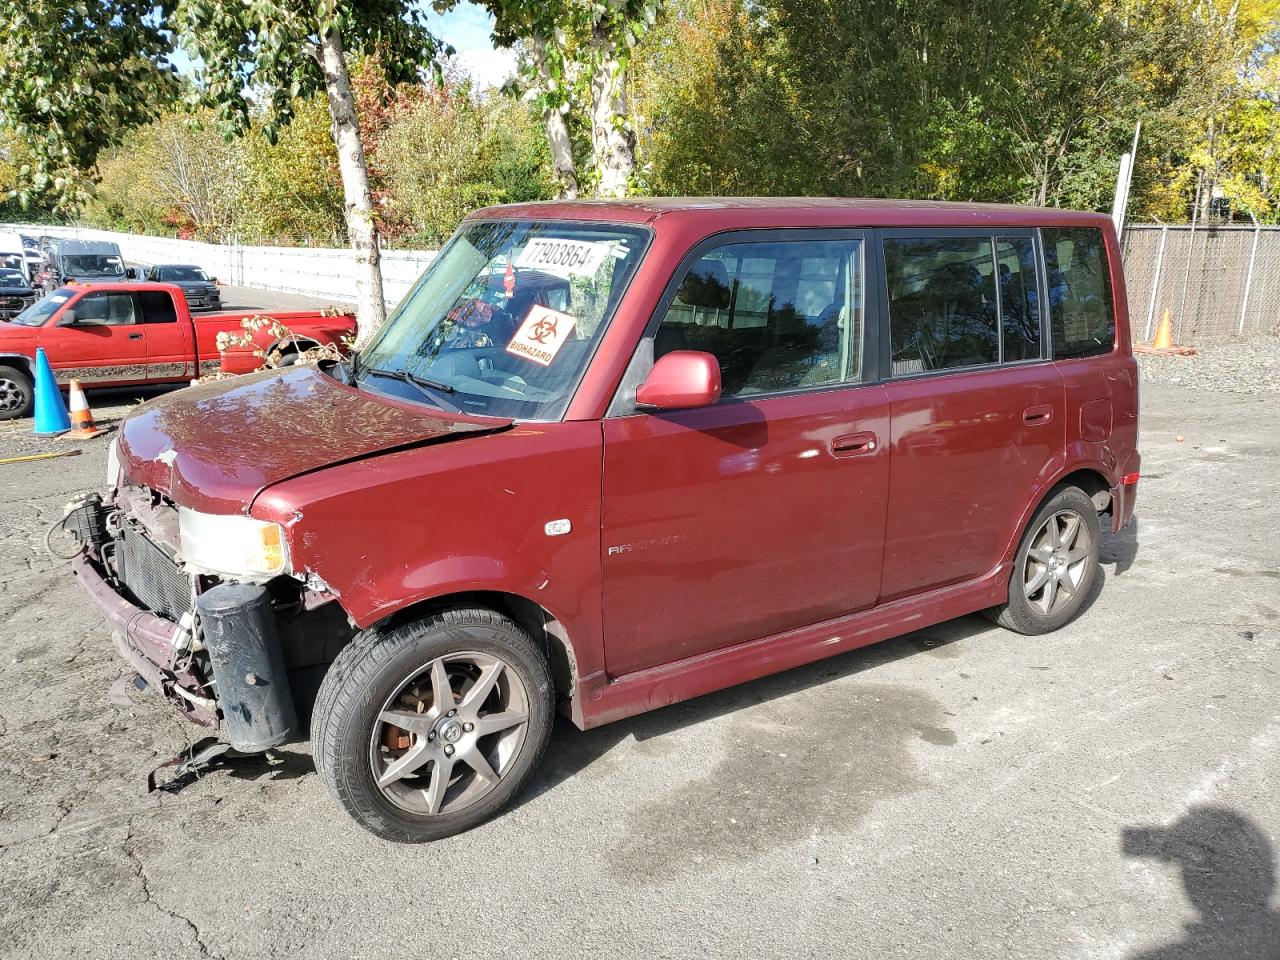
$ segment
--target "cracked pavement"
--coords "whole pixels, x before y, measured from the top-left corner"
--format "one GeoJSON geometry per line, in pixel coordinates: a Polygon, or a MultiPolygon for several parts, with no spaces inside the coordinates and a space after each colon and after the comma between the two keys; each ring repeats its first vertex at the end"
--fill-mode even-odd
{"type": "MultiPolygon", "coordinates": [[[[425,847],[390,846],[360,832],[322,791],[304,744],[264,759],[217,767],[177,793],[145,794],[145,774],[201,736],[145,692],[124,708],[105,700],[120,667],[104,629],[62,563],[43,552],[44,531],[73,494],[101,483],[107,440],[85,442],[78,456],[0,467],[0,958],[376,958],[392,954],[487,957],[795,957],[1280,958],[1280,908],[1273,891],[1280,830],[1280,697],[1280,425],[1275,397],[1221,396],[1174,386],[1143,385],[1142,483],[1135,529],[1103,539],[1104,585],[1086,614],[1056,635],[1021,639],[974,616],[582,735],[560,722],[540,775],[507,814],[469,834],[425,847]]],[[[30,437],[30,425],[0,425],[0,457],[67,446],[30,437]]],[[[93,399],[100,422],[121,416],[132,397],[93,399]]]]}

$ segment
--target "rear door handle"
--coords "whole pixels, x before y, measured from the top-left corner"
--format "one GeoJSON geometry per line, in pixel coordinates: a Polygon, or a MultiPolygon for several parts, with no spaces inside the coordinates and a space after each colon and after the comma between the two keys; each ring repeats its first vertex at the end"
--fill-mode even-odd
{"type": "Polygon", "coordinates": [[[130,340],[141,340],[144,338],[144,334],[140,332],[136,333],[129,333],[126,337],[130,340]]]}
{"type": "Polygon", "coordinates": [[[877,447],[877,439],[874,433],[863,432],[836,437],[831,442],[831,452],[838,457],[849,457],[873,453],[877,447]]]}
{"type": "Polygon", "coordinates": [[[1049,423],[1052,419],[1053,410],[1051,405],[1037,405],[1025,409],[1023,415],[1024,424],[1033,425],[1037,425],[1049,423]]]}

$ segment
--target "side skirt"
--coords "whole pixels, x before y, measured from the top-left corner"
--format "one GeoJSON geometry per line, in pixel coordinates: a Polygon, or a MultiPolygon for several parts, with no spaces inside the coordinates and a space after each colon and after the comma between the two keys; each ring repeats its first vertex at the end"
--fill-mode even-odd
{"type": "Polygon", "coordinates": [[[855,614],[619,676],[606,682],[587,680],[581,699],[583,729],[588,729],[836,655],[1005,602],[1012,563],[1004,562],[981,578],[890,602],[855,614]]]}

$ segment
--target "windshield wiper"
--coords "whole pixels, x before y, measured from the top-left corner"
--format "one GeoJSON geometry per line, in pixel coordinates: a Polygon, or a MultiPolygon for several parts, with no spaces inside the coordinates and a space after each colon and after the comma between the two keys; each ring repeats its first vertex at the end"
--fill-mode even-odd
{"type": "Polygon", "coordinates": [[[451,396],[457,392],[453,386],[403,370],[396,370],[374,367],[363,367],[362,372],[367,374],[401,381],[413,386],[443,409],[462,413],[461,406],[435,396],[436,392],[451,396]]]}

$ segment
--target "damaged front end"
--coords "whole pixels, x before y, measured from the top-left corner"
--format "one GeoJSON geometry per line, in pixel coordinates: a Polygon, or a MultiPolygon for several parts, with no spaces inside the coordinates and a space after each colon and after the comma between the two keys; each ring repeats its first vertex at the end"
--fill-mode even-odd
{"type": "Polygon", "coordinates": [[[61,524],[80,544],[72,569],[95,605],[113,627],[116,646],[130,667],[117,685],[150,686],[192,723],[219,730],[238,753],[260,752],[301,737],[324,669],[352,633],[344,615],[331,596],[284,574],[243,582],[220,576],[186,558],[181,547],[184,524],[178,507],[160,493],[142,487],[122,486],[105,499],[94,493],[71,502],[61,524]]]}

